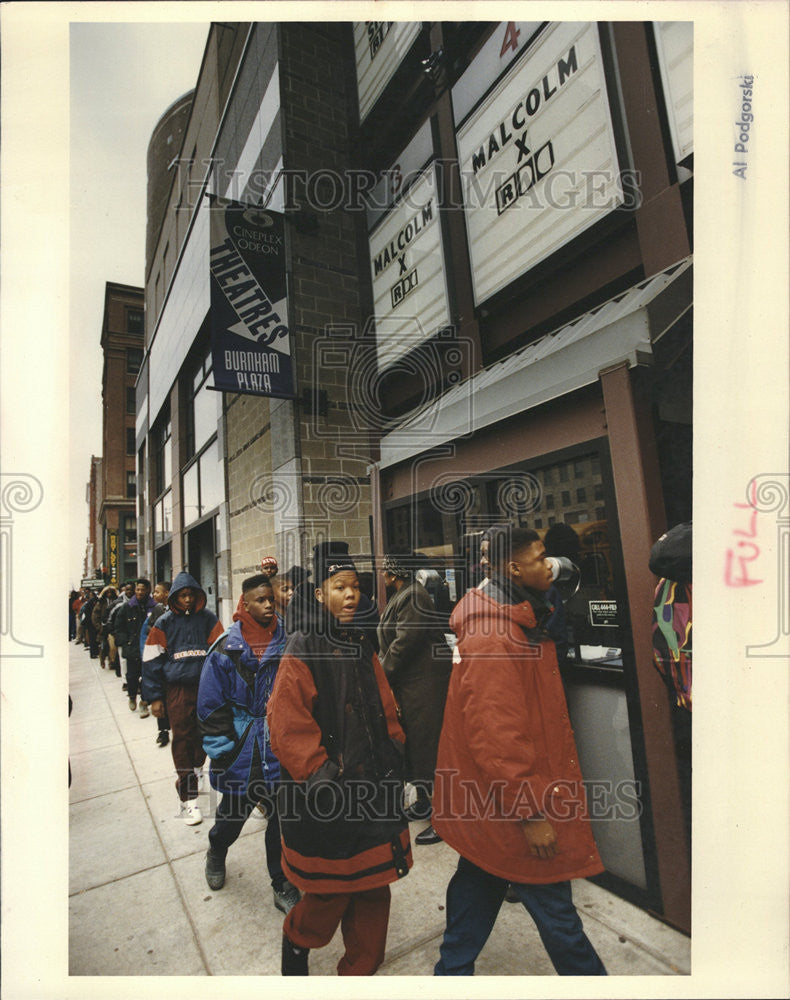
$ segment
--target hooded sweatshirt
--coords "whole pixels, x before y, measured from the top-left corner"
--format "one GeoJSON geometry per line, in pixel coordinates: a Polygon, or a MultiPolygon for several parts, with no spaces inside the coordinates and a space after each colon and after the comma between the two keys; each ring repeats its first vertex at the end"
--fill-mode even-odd
{"type": "Polygon", "coordinates": [[[174,580],[168,596],[169,610],[160,616],[150,629],[144,646],[142,683],[144,699],[149,702],[163,699],[167,684],[197,684],[205,657],[211,646],[223,633],[222,625],[214,614],[206,608],[206,594],[190,573],[182,572],[174,580]],[[189,615],[178,608],[176,602],[179,592],[188,586],[199,592],[194,609],[189,615]]]}

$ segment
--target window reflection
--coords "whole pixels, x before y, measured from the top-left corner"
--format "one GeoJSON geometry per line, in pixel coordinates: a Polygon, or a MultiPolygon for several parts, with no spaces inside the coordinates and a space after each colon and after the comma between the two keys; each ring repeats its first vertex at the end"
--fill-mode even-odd
{"type": "Polygon", "coordinates": [[[569,662],[617,669],[622,666],[621,610],[616,599],[610,529],[604,505],[605,486],[598,454],[592,453],[530,469],[498,470],[479,476],[445,480],[426,494],[392,506],[386,511],[387,545],[393,551],[421,552],[428,567],[441,577],[441,588],[434,578],[436,592],[447,605],[447,614],[469,587],[478,585],[487,573],[483,549],[486,528],[497,522],[535,529],[546,545],[548,554],[569,558],[579,568],[579,584],[575,594],[563,594],[561,585],[549,593],[559,611],[558,652],[569,662]]]}

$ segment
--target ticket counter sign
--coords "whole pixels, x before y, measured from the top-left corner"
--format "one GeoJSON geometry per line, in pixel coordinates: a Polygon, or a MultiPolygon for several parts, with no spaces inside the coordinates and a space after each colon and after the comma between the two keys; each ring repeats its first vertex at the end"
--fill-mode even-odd
{"type": "Polygon", "coordinates": [[[613,600],[591,600],[589,603],[589,621],[591,625],[601,627],[618,627],[618,615],[617,602],[613,600]]]}
{"type": "Polygon", "coordinates": [[[421,31],[422,22],[388,22],[367,21],[354,23],[354,35],[359,101],[360,121],[364,121],[421,31]]]}
{"type": "Polygon", "coordinates": [[[436,167],[432,164],[423,172],[369,236],[370,261],[377,335],[378,364],[380,369],[388,367],[448,324],[450,320],[440,219],[436,167]]]}
{"type": "MultiPolygon", "coordinates": [[[[564,22],[547,26],[523,52],[469,114],[457,125],[457,140],[476,305],[483,302],[554,253],[624,202],[623,190],[597,24],[564,22]]],[[[474,61],[467,72],[475,72],[474,61]]]]}

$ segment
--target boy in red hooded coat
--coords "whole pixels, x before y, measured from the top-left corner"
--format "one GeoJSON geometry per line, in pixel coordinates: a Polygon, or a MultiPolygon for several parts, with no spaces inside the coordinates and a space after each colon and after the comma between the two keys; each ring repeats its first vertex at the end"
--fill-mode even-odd
{"type": "Polygon", "coordinates": [[[434,975],[472,975],[475,961],[492,930],[509,883],[532,916],[556,970],[560,975],[606,975],[605,969],[586,935],[572,901],[570,879],[593,875],[603,870],[590,828],[583,786],[553,642],[543,626],[552,610],[544,598],[553,581],[543,544],[534,531],[501,527],[490,531],[491,576],[482,588],[469,591],[454,610],[450,624],[458,639],[439,745],[433,804],[433,825],[442,838],[460,854],[459,865],[447,888],[447,925],[434,975]]]}

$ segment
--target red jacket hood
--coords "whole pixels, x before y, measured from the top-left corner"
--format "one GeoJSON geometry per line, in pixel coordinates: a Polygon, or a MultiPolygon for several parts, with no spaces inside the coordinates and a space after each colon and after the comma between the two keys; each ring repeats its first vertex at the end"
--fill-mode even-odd
{"type": "MultiPolygon", "coordinates": [[[[533,608],[528,600],[515,604],[502,604],[483,591],[475,588],[468,591],[456,606],[450,617],[450,627],[460,641],[469,633],[470,628],[476,631],[477,624],[484,619],[499,619],[508,626],[512,627],[533,629],[537,626],[537,619],[533,608]]],[[[523,642],[523,632],[521,638],[523,642]]]]}

